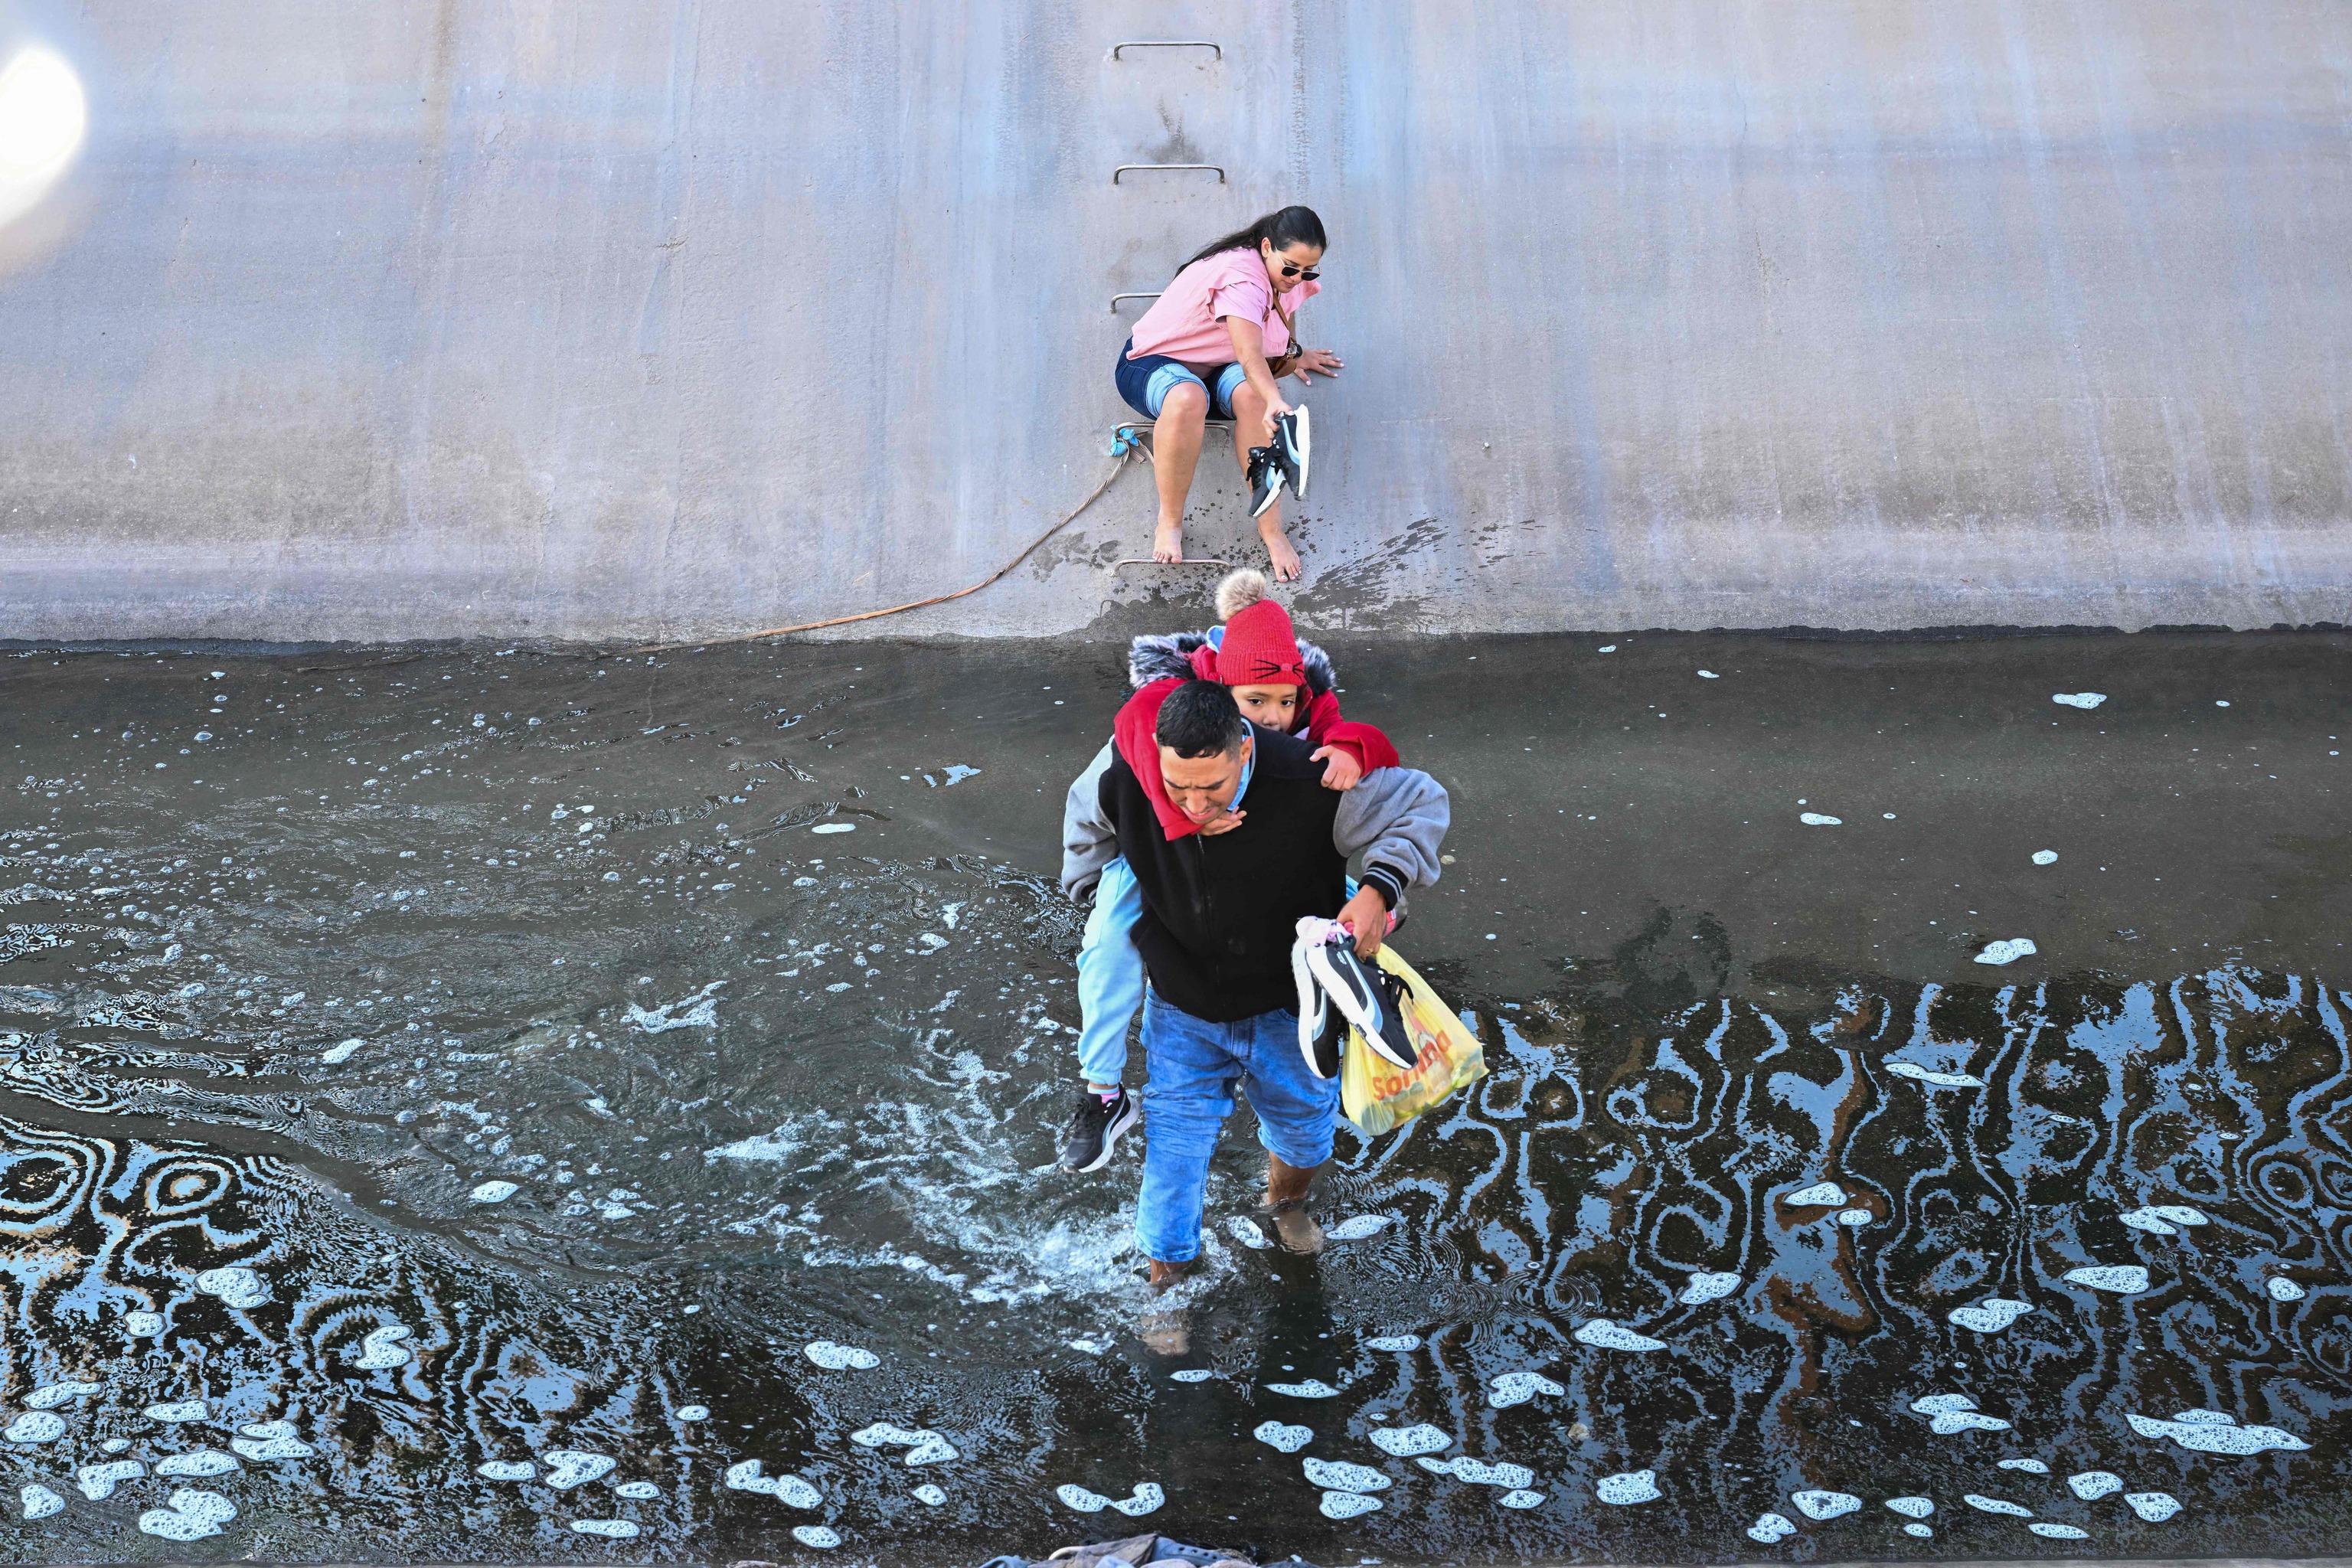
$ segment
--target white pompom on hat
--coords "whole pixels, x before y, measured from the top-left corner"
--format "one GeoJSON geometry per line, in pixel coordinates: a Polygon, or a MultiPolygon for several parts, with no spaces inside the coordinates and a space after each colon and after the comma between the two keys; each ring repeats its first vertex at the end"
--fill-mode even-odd
{"type": "Polygon", "coordinates": [[[1272,584],[1263,572],[1254,568],[1242,568],[1228,574],[1218,584],[1215,594],[1215,607],[1220,622],[1228,621],[1242,610],[1272,595],[1272,584]]]}

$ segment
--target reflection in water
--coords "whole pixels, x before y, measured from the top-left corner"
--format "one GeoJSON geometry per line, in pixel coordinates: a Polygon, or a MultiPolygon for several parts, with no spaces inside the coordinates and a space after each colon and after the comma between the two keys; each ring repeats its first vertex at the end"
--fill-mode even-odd
{"type": "Polygon", "coordinates": [[[1073,1030],[1073,913],[1040,882],[979,858],[892,858],[884,818],[847,801],[778,811],[748,781],[692,810],[641,811],[539,754],[454,805],[375,808],[504,743],[488,721],[459,736],[328,779],[299,831],[263,793],[159,836],[0,834],[0,1374],[5,1550],[18,1561],[219,1556],[637,1561],[673,1556],[940,1563],[1142,1528],[1330,1562],[2315,1553],[2343,1539],[2352,1100],[2343,995],[2310,979],[2227,967],[2163,982],[1918,988],[1785,964],[1738,969],[1718,925],[1669,917],[1556,994],[1477,1006],[1492,1075],[1456,1102],[1373,1143],[1349,1138],[1317,1201],[1331,1241],[1317,1259],[1247,1242],[1256,1177],[1247,1136],[1228,1138],[1213,1176],[1208,1270],[1166,1301],[1146,1297],[1127,1235],[1134,1156],[1083,1181],[1051,1170],[1073,1030]]]}

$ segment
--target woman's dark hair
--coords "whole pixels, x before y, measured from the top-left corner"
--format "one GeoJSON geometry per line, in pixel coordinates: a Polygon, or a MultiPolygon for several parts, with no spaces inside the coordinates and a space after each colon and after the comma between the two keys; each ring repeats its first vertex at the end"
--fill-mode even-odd
{"type": "Polygon", "coordinates": [[[1226,754],[1237,750],[1249,730],[1229,689],[1218,681],[1194,679],[1184,682],[1164,699],[1155,723],[1155,740],[1184,759],[1199,759],[1226,754]]]}
{"type": "Polygon", "coordinates": [[[1255,249],[1263,242],[1270,241],[1277,252],[1302,242],[1320,249],[1327,248],[1325,231],[1317,213],[1303,205],[1290,205],[1263,216],[1247,226],[1210,243],[1181,265],[1188,266],[1210,257],[1236,248],[1255,249]]]}

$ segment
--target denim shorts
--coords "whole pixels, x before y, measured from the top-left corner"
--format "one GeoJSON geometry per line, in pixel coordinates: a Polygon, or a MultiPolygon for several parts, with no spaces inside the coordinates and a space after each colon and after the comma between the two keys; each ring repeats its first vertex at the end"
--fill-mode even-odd
{"type": "Polygon", "coordinates": [[[1133,347],[1131,338],[1119,353],[1115,372],[1117,389],[1128,405],[1147,418],[1157,419],[1171,387],[1184,382],[1202,386],[1210,395],[1209,418],[1234,418],[1231,398],[1234,391],[1247,379],[1243,366],[1236,363],[1216,367],[1213,386],[1184,363],[1164,355],[1148,355],[1133,359],[1127,357],[1133,347]]]}

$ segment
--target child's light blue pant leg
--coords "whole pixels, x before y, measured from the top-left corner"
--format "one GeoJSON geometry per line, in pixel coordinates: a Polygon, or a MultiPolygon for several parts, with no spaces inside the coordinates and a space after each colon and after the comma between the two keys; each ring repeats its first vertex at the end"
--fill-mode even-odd
{"type": "Polygon", "coordinates": [[[1139,888],[1124,858],[1117,858],[1103,869],[1077,961],[1081,1027],[1076,1050],[1085,1080],[1092,1084],[1115,1085],[1123,1082],[1129,1026],[1145,995],[1144,964],[1130,938],[1131,928],[1143,910],[1139,888]]]}

